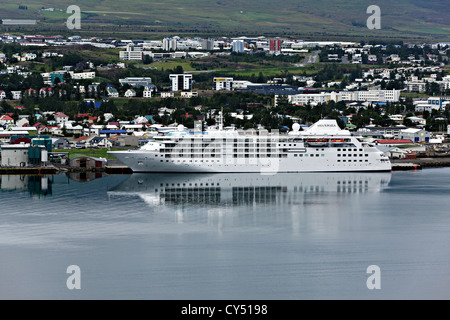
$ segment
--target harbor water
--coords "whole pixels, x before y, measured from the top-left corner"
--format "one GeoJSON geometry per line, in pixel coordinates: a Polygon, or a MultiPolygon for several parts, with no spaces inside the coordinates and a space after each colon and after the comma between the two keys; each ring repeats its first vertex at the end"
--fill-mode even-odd
{"type": "Polygon", "coordinates": [[[262,175],[254,174],[145,174],[122,175],[80,174],[46,176],[1,176],[0,213],[0,299],[224,299],[284,299],[291,300],[314,299],[450,299],[450,168],[434,168],[425,170],[385,173],[322,173],[262,175]],[[78,266],[78,289],[69,288],[68,266],[78,266]],[[368,289],[369,266],[378,266],[377,282],[381,288],[368,289]]]}

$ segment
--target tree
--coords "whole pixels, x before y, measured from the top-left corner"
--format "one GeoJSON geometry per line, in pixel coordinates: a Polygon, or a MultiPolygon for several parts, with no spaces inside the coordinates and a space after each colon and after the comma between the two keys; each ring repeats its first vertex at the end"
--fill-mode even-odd
{"type": "Polygon", "coordinates": [[[149,55],[144,55],[143,60],[143,64],[146,65],[153,63],[153,58],[149,55]]]}

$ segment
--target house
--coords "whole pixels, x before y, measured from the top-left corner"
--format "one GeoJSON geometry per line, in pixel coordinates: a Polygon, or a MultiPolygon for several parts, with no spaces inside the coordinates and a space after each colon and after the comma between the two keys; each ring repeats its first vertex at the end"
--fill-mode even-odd
{"type": "Polygon", "coordinates": [[[143,92],[143,97],[146,98],[151,98],[152,96],[152,90],[150,88],[146,87],[145,88],[143,92]]]}
{"type": "Polygon", "coordinates": [[[20,119],[16,122],[16,126],[19,127],[28,127],[29,125],[29,120],[26,118],[22,118],[20,119]]]}
{"type": "Polygon", "coordinates": [[[182,99],[183,98],[189,98],[198,96],[198,93],[196,92],[182,92],[180,94],[182,99]]]}
{"type": "Polygon", "coordinates": [[[119,93],[118,93],[117,89],[116,89],[112,87],[107,87],[107,93],[109,97],[119,97],[119,93]]]}
{"type": "Polygon", "coordinates": [[[108,148],[112,147],[112,144],[107,138],[103,137],[96,136],[90,140],[87,144],[87,146],[91,147],[95,147],[108,148]]]}
{"type": "Polygon", "coordinates": [[[68,149],[70,145],[69,144],[67,140],[63,138],[52,138],[52,145],[54,149],[68,149]]]}
{"type": "Polygon", "coordinates": [[[5,91],[1,90],[0,91],[0,100],[2,100],[6,98],[6,94],[5,91]]]}
{"type": "Polygon", "coordinates": [[[44,87],[40,89],[39,94],[42,97],[48,97],[53,95],[53,89],[50,87],[44,87]]]}
{"type": "Polygon", "coordinates": [[[174,97],[174,93],[172,92],[161,92],[161,98],[172,98],[174,97]]]}
{"type": "Polygon", "coordinates": [[[55,114],[54,117],[57,124],[61,124],[67,122],[69,119],[69,117],[63,113],[61,112],[59,112],[55,114]]]}
{"type": "Polygon", "coordinates": [[[14,119],[13,119],[8,115],[2,115],[4,116],[0,116],[0,124],[1,126],[14,125],[14,119]]]}
{"type": "Polygon", "coordinates": [[[135,97],[136,97],[136,91],[133,89],[128,89],[125,93],[125,95],[124,96],[128,98],[135,97]]]}
{"type": "Polygon", "coordinates": [[[11,91],[13,101],[14,100],[20,100],[22,97],[22,92],[20,91],[11,91]]]}

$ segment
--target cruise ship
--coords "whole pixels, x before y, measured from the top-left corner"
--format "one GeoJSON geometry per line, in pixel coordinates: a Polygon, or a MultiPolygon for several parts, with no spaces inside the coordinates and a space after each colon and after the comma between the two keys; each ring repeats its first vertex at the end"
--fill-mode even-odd
{"type": "Polygon", "coordinates": [[[254,173],[269,174],[299,172],[344,172],[367,171],[391,171],[391,164],[389,158],[372,144],[365,141],[361,137],[352,136],[348,130],[342,130],[335,120],[324,119],[317,122],[305,130],[300,130],[300,124],[294,123],[291,131],[286,134],[275,133],[264,130],[247,131],[232,129],[228,130],[223,128],[223,118],[221,113],[218,120],[219,125],[206,131],[185,129],[182,125],[178,126],[177,131],[155,136],[147,143],[137,150],[115,151],[108,152],[135,172],[200,173],[254,173]]]}

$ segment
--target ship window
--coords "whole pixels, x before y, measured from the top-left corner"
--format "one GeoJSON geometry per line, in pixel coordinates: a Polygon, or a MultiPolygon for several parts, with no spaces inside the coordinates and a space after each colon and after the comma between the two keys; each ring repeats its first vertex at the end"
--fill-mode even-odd
{"type": "Polygon", "coordinates": [[[342,154],[343,157],[347,156],[345,155],[347,154],[342,154]]]}
{"type": "Polygon", "coordinates": [[[340,155],[342,154],[337,154],[338,157],[342,156],[340,155]]]}
{"type": "Polygon", "coordinates": [[[337,151],[341,151],[341,149],[337,149],[337,151]]]}
{"type": "Polygon", "coordinates": [[[324,155],[326,154],[321,154],[322,157],[326,156],[324,155]]]}
{"type": "Polygon", "coordinates": [[[294,157],[297,157],[297,154],[294,154],[294,157]]]}
{"type": "Polygon", "coordinates": [[[366,154],[364,155],[367,157],[370,155],[366,154]]]}
{"type": "Polygon", "coordinates": [[[303,157],[303,154],[298,155],[301,157],[303,157]]]}
{"type": "Polygon", "coordinates": [[[346,162],[346,160],[343,160],[343,162],[346,162]]]}
{"type": "Polygon", "coordinates": [[[341,160],[337,160],[337,162],[341,162],[341,160]]]}
{"type": "Polygon", "coordinates": [[[308,157],[308,154],[305,154],[305,157],[308,157]]]}
{"type": "Polygon", "coordinates": [[[362,160],[359,160],[359,162],[362,162],[362,160]]]}
{"type": "Polygon", "coordinates": [[[316,157],[319,157],[319,154],[316,154],[316,157]]]}
{"type": "Polygon", "coordinates": [[[364,151],[362,150],[364,149],[359,149],[360,152],[364,151]]]}
{"type": "Polygon", "coordinates": [[[163,160],[160,160],[160,162],[163,162],[163,160]]]}
{"type": "Polygon", "coordinates": [[[365,160],[365,162],[368,162],[368,160],[365,160]]]}

